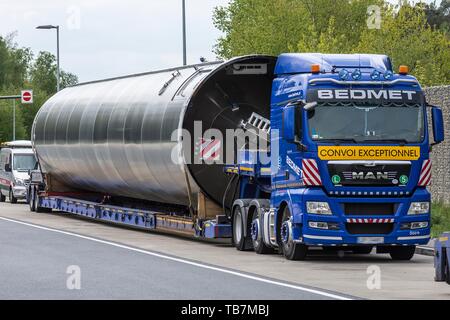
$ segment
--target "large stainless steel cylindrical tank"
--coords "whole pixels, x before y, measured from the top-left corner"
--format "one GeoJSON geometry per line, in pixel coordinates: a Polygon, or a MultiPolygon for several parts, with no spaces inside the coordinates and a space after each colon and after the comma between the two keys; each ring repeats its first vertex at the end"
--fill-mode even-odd
{"type": "MultiPolygon", "coordinates": [[[[182,145],[181,141],[172,141],[173,132],[178,129],[194,130],[194,121],[201,121],[203,130],[214,128],[223,132],[227,129],[235,129],[254,112],[268,118],[270,114],[271,85],[276,58],[267,56],[247,56],[220,63],[210,63],[87,83],[64,89],[46,102],[37,115],[33,125],[32,138],[43,172],[50,174],[65,184],[73,188],[119,196],[172,204],[189,205],[199,192],[221,205],[229,179],[223,172],[223,165],[191,164],[176,164],[172,158],[174,148],[182,145]]],[[[195,154],[195,142],[190,153],[195,154]]]]}

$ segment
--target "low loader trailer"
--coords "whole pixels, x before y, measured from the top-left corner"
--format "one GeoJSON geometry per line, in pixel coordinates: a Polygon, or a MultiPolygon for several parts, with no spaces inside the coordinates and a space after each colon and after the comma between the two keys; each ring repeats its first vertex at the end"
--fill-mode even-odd
{"type": "Polygon", "coordinates": [[[389,253],[395,260],[409,260],[414,256],[415,246],[429,243],[431,199],[427,186],[431,183],[431,148],[444,140],[443,115],[438,107],[428,105],[420,85],[404,65],[396,75],[389,57],[381,55],[284,54],[278,57],[255,55],[236,58],[229,61],[202,64],[81,84],[62,90],[45,103],[37,115],[33,125],[32,138],[40,169],[32,172],[28,195],[31,211],[54,211],[80,215],[93,219],[154,230],[179,233],[202,238],[230,238],[237,250],[253,250],[260,254],[279,252],[291,261],[307,258],[309,248],[318,247],[369,254],[375,247],[378,253],[389,253]],[[430,120],[433,130],[432,141],[428,124],[430,120]]]}

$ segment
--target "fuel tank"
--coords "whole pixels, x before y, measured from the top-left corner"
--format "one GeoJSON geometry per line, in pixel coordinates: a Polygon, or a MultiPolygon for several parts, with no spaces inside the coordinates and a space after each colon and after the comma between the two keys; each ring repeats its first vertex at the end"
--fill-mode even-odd
{"type": "MultiPolygon", "coordinates": [[[[193,155],[198,153],[199,140],[186,145],[180,133],[184,130],[194,135],[194,122],[201,122],[202,132],[212,128],[220,130],[224,135],[226,129],[236,129],[254,113],[269,118],[272,80],[276,57],[254,55],[236,58],[225,62],[207,63],[86,83],[64,89],[48,100],[39,111],[34,121],[32,132],[32,141],[43,172],[73,188],[112,195],[178,205],[192,205],[200,192],[218,204],[222,204],[230,179],[223,172],[223,164],[196,164],[186,160],[186,154],[193,155]]],[[[220,146],[225,150],[226,141],[220,146]]]]}

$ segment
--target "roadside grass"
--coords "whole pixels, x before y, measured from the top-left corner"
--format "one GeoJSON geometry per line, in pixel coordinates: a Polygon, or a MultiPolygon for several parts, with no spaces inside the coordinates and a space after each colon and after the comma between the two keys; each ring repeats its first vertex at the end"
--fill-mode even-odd
{"type": "Polygon", "coordinates": [[[448,205],[441,203],[433,203],[432,208],[432,235],[433,237],[437,237],[441,235],[442,233],[446,231],[450,231],[450,205],[448,205]]]}

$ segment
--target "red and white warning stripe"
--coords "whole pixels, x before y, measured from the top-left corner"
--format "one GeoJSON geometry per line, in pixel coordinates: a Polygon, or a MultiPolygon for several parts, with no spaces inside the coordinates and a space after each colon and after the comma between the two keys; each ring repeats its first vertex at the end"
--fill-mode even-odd
{"type": "Polygon", "coordinates": [[[431,185],[432,177],[432,164],[431,160],[425,160],[423,164],[419,181],[419,183],[418,185],[422,187],[430,186],[431,185]]]}
{"type": "Polygon", "coordinates": [[[304,185],[309,186],[322,186],[322,178],[321,180],[319,169],[316,161],[312,159],[304,159],[302,160],[303,174],[303,181],[304,185]]]}
{"type": "Polygon", "coordinates": [[[347,223],[358,224],[383,224],[394,223],[395,221],[395,219],[391,218],[387,219],[383,218],[375,219],[369,218],[371,219],[347,219],[347,223]]]}
{"type": "Polygon", "coordinates": [[[220,155],[221,147],[222,145],[221,140],[206,140],[202,138],[201,138],[198,144],[198,147],[200,160],[205,161],[219,161],[220,159],[221,153],[220,155]]]}

